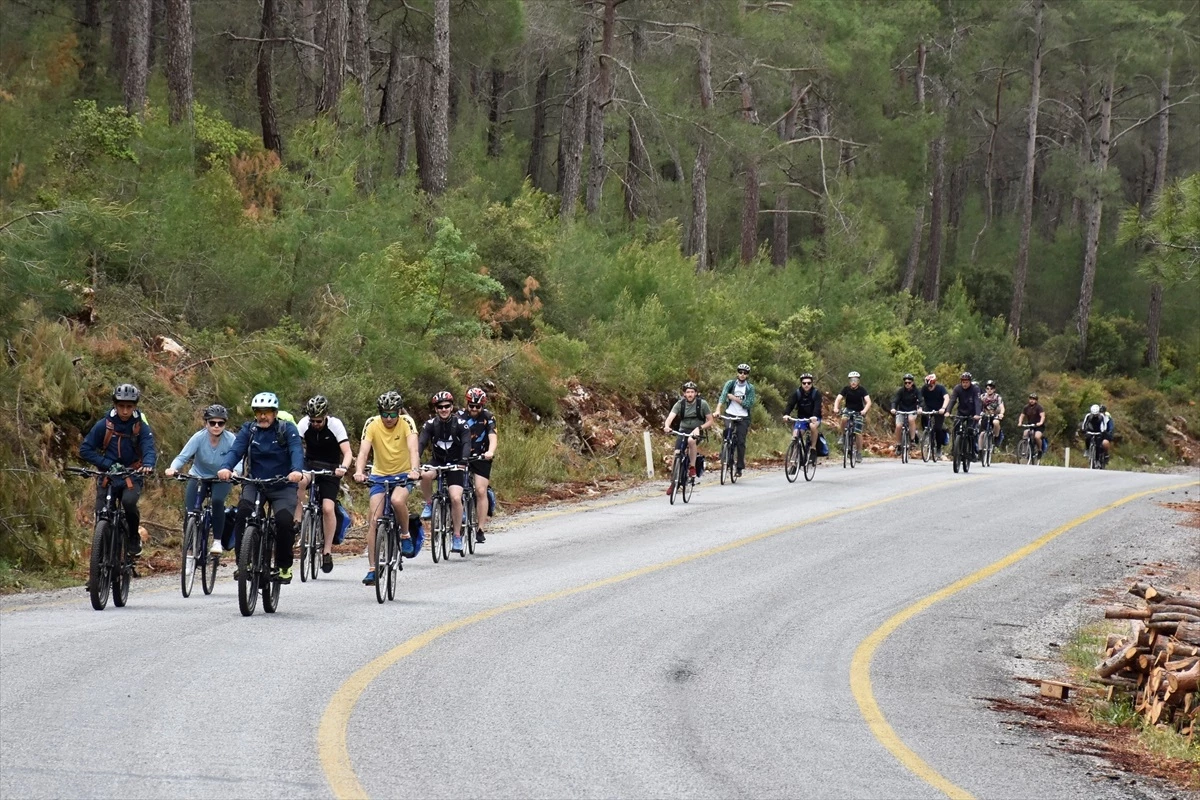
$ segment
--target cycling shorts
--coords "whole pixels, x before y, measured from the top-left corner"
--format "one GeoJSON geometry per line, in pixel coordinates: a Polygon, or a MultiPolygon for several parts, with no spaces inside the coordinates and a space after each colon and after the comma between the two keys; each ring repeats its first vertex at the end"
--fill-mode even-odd
{"type": "Polygon", "coordinates": [[[383,494],[387,491],[383,481],[394,481],[396,485],[392,488],[403,488],[408,489],[411,485],[411,480],[405,472],[393,475],[374,475],[370,476],[369,481],[370,486],[369,493],[371,497],[383,494]]]}
{"type": "Polygon", "coordinates": [[[469,467],[470,474],[478,475],[490,481],[490,476],[493,464],[492,460],[487,460],[481,459],[470,462],[469,467]]]}

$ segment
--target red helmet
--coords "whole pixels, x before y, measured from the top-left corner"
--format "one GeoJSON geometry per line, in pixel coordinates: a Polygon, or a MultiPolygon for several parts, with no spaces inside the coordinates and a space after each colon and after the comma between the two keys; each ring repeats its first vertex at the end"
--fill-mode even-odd
{"type": "Polygon", "coordinates": [[[447,391],[440,391],[435,393],[431,396],[430,403],[433,407],[443,403],[447,403],[454,404],[454,399],[452,394],[447,391]]]}
{"type": "Polygon", "coordinates": [[[487,404],[487,394],[482,388],[476,387],[472,387],[466,391],[465,399],[468,404],[483,406],[487,404]]]}

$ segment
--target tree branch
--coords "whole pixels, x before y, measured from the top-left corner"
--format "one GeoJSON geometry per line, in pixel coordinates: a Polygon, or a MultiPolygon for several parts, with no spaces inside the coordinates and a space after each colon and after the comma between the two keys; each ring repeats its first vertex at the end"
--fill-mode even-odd
{"type": "Polygon", "coordinates": [[[19,221],[32,217],[57,214],[63,211],[60,207],[55,209],[38,211],[34,211],[15,218],[0,226],[0,231],[2,231],[19,221]]]}
{"type": "Polygon", "coordinates": [[[220,35],[234,41],[242,41],[256,43],[290,43],[305,46],[316,50],[323,53],[324,49],[322,46],[296,37],[280,37],[267,39],[254,37],[245,37],[234,34],[230,31],[222,31],[220,35]]]}
{"type": "Polygon", "coordinates": [[[1121,137],[1138,127],[1146,123],[1159,117],[1165,111],[1177,105],[1189,102],[1199,96],[1198,94],[1193,94],[1183,99],[1167,105],[1159,109],[1156,113],[1138,121],[1131,125],[1112,137],[1111,143],[1115,144],[1121,137]]]}

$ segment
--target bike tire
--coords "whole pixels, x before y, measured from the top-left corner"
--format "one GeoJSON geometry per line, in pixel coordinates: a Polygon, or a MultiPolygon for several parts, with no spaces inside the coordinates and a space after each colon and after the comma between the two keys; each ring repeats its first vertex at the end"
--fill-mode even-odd
{"type": "Polygon", "coordinates": [[[815,476],[818,457],[814,455],[811,450],[811,442],[807,441],[803,444],[804,458],[802,465],[803,472],[806,482],[811,482],[815,476]]]}
{"type": "MultiPolygon", "coordinates": [[[[465,540],[465,550],[471,555],[475,555],[476,545],[475,538],[478,528],[476,498],[473,492],[469,498],[464,492],[464,507],[463,528],[465,540]]],[[[469,476],[472,480],[474,476],[469,476]]]]}
{"type": "Polygon", "coordinates": [[[920,449],[922,461],[926,463],[930,462],[933,457],[933,439],[931,429],[927,427],[922,433],[920,441],[920,449]]]}
{"type": "Polygon", "coordinates": [[[128,599],[132,576],[132,563],[130,563],[126,553],[127,530],[121,517],[122,522],[115,528],[116,534],[116,540],[112,544],[110,561],[112,573],[112,597],[114,605],[119,608],[126,606],[128,599]]]}
{"type": "Polygon", "coordinates": [[[727,463],[726,466],[729,476],[730,483],[733,484],[737,482],[737,473],[735,468],[736,456],[736,445],[732,438],[728,445],[726,452],[727,463]]]}
{"type": "Polygon", "coordinates": [[[390,552],[393,536],[393,529],[394,521],[391,517],[381,520],[377,528],[376,539],[376,559],[374,567],[376,578],[374,588],[377,601],[380,605],[384,603],[387,595],[388,584],[391,576],[389,570],[390,552]]]}
{"type": "Polygon", "coordinates": [[[680,459],[680,467],[678,473],[680,484],[679,484],[682,497],[684,504],[689,503],[694,489],[694,478],[690,478],[688,460],[685,456],[680,459]]]}
{"type": "Polygon", "coordinates": [[[434,522],[432,514],[427,526],[427,534],[430,546],[431,555],[434,563],[438,563],[441,559],[439,551],[438,531],[434,526],[434,522]]]}
{"type": "Polygon", "coordinates": [[[397,572],[402,569],[403,563],[402,545],[395,522],[391,532],[389,549],[390,553],[387,566],[388,575],[387,596],[388,601],[394,601],[398,579],[397,572]]]}
{"type": "Polygon", "coordinates": [[[110,596],[112,572],[109,566],[109,556],[108,551],[111,541],[111,523],[106,520],[98,520],[94,532],[89,567],[89,581],[88,586],[91,603],[94,610],[100,611],[106,608],[110,596]]]}
{"type": "Polygon", "coordinates": [[[194,583],[198,560],[200,556],[197,550],[200,545],[199,525],[197,519],[190,515],[185,523],[181,554],[181,561],[180,568],[182,597],[186,598],[190,596],[194,583]]]}
{"type": "Polygon", "coordinates": [[[719,462],[720,484],[725,485],[727,481],[726,468],[727,470],[727,452],[729,446],[727,441],[723,441],[719,453],[719,462]]]}
{"type": "Polygon", "coordinates": [[[240,613],[244,616],[252,616],[256,610],[258,601],[260,576],[259,571],[259,540],[262,534],[258,525],[247,525],[243,531],[238,550],[238,597],[240,613]]]}
{"type": "Polygon", "coordinates": [[[971,458],[972,454],[971,451],[973,446],[976,441],[976,437],[973,433],[970,438],[964,437],[963,442],[963,450],[961,458],[963,471],[964,475],[968,473],[972,462],[971,458]]]}
{"type": "Polygon", "coordinates": [[[277,562],[275,557],[276,547],[276,531],[273,524],[269,524],[266,530],[266,534],[261,544],[261,562],[264,566],[261,587],[264,611],[268,613],[273,613],[277,610],[281,584],[276,575],[277,562]]]}
{"type": "Polygon", "coordinates": [[[435,498],[432,515],[432,525],[435,535],[433,543],[435,547],[440,547],[442,560],[449,560],[450,554],[450,536],[449,532],[450,524],[448,509],[444,501],[440,498],[435,498]]]}
{"type": "Polygon", "coordinates": [[[852,430],[847,437],[850,469],[856,468],[858,458],[857,449],[857,433],[852,430]]]}
{"type": "Polygon", "coordinates": [[[993,437],[990,431],[985,437],[985,447],[981,455],[981,466],[987,468],[992,465],[992,461],[994,446],[993,437]]]}
{"type": "MultiPolygon", "coordinates": [[[[302,583],[307,582],[309,575],[309,557],[313,546],[312,525],[313,520],[310,511],[306,508],[302,517],[300,536],[300,578],[302,583]]],[[[314,572],[313,578],[317,577],[314,572]]]]}
{"type": "Polygon", "coordinates": [[[802,446],[799,439],[793,439],[789,445],[785,458],[784,466],[785,476],[789,483],[794,483],[797,479],[802,466],[802,456],[801,452],[802,446]]]}
{"type": "Polygon", "coordinates": [[[679,490],[679,477],[680,471],[679,467],[681,462],[680,455],[676,452],[671,465],[669,483],[667,495],[671,505],[674,505],[676,495],[679,490]]]}

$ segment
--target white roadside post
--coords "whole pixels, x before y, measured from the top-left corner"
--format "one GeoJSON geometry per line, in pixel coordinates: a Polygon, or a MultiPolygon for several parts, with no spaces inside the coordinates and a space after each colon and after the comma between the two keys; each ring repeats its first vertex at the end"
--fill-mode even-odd
{"type": "Polygon", "coordinates": [[[645,430],[643,434],[646,462],[646,470],[647,478],[653,479],[654,475],[654,469],[652,449],[651,434],[649,430],[645,430]]]}
{"type": "Polygon", "coordinates": [[[1070,448],[1066,447],[1064,451],[1064,467],[1069,469],[1070,463],[1070,448]]]}

